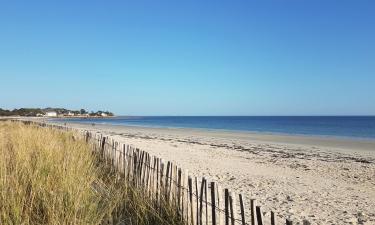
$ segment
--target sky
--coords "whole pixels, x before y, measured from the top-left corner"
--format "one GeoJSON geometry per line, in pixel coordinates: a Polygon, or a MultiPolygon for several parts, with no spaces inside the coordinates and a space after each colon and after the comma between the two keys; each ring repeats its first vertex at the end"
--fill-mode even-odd
{"type": "Polygon", "coordinates": [[[0,108],[41,107],[63,107],[71,109],[108,110],[118,115],[346,115],[375,115],[375,1],[348,0],[283,0],[179,1],[124,1],[36,1],[0,0],[0,108]]]}

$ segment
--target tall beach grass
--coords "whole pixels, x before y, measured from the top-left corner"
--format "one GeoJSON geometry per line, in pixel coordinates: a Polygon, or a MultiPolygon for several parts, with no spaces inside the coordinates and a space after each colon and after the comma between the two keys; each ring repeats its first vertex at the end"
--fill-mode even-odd
{"type": "Polygon", "coordinates": [[[26,125],[16,122],[0,122],[0,224],[141,224],[180,224],[173,210],[165,206],[162,211],[155,209],[151,200],[120,178],[102,163],[100,158],[92,152],[89,145],[82,140],[74,138],[74,133],[48,128],[43,128],[33,125],[26,125]]]}

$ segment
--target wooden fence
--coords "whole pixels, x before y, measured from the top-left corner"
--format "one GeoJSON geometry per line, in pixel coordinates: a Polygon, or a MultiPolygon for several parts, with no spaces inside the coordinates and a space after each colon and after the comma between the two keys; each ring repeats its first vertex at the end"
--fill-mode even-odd
{"type": "MultiPolygon", "coordinates": [[[[81,132],[86,142],[92,145],[92,149],[121,176],[130,184],[140,190],[152,200],[157,207],[166,204],[176,211],[179,219],[188,225],[271,225],[280,224],[293,225],[292,221],[276,216],[274,212],[263,214],[260,207],[253,198],[249,200],[242,194],[238,194],[226,188],[221,189],[219,184],[213,181],[209,181],[205,177],[199,178],[191,176],[187,170],[183,170],[173,163],[154,156],[133,146],[119,142],[98,132],[94,133],[87,131],[81,132]]],[[[62,126],[39,123],[39,125],[69,130],[69,128],[62,126]]],[[[308,221],[305,220],[294,224],[310,225],[308,221]]]]}

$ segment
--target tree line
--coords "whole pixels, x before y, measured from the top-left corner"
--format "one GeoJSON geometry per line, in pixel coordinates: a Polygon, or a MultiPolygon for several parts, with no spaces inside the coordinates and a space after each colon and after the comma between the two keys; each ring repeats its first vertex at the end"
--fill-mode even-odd
{"type": "Polygon", "coordinates": [[[88,115],[89,116],[100,116],[104,113],[108,116],[114,116],[113,112],[98,110],[100,111],[93,112],[95,111],[90,111],[90,112],[84,109],[76,110],[71,110],[63,108],[53,108],[50,107],[46,108],[22,108],[10,110],[0,108],[0,116],[39,116],[43,115],[47,112],[52,111],[56,112],[59,115],[68,115],[68,114],[80,116],[88,115]]]}

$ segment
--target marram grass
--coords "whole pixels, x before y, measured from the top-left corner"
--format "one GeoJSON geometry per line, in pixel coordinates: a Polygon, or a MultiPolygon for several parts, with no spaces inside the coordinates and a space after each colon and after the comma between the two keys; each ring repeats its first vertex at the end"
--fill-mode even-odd
{"type": "Polygon", "coordinates": [[[166,206],[162,211],[154,209],[152,202],[138,191],[117,178],[91,150],[89,145],[82,140],[73,138],[73,133],[14,122],[0,122],[0,224],[109,224],[178,224],[175,213],[166,206]]]}

